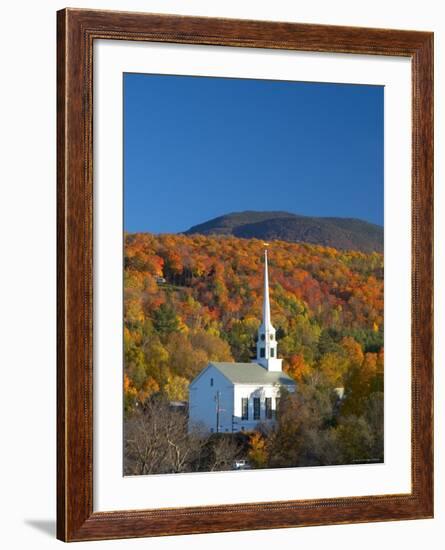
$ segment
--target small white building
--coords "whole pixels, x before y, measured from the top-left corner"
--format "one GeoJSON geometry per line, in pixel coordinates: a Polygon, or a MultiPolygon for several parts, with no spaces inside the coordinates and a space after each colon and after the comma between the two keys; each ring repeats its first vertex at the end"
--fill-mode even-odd
{"type": "Polygon", "coordinates": [[[225,362],[210,362],[191,383],[189,387],[189,430],[198,425],[203,426],[211,432],[220,433],[229,433],[253,430],[260,423],[274,423],[279,400],[281,387],[292,393],[296,388],[295,381],[282,371],[282,360],[277,357],[276,331],[271,323],[269,294],[267,250],[265,250],[263,318],[258,331],[258,337],[256,359],[249,363],[225,362]]]}

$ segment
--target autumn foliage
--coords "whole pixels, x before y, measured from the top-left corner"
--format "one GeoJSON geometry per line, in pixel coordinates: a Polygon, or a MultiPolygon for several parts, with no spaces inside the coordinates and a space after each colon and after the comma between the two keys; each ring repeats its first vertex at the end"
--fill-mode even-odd
{"type": "Polygon", "coordinates": [[[124,340],[125,356],[124,389],[126,417],[126,472],[130,474],[231,468],[234,457],[244,457],[253,468],[352,463],[383,460],[383,258],[382,254],[340,250],[314,245],[274,241],[269,246],[269,273],[272,322],[277,330],[278,354],[283,360],[284,370],[297,381],[297,393],[282,397],[275,427],[262,426],[241,440],[226,438],[207,439],[198,434],[187,435],[186,417],[170,409],[172,402],[187,401],[189,382],[211,361],[248,361],[254,356],[256,334],[261,319],[263,284],[263,242],[255,239],[241,239],[230,236],[176,235],[139,234],[125,235],[124,280],[124,340]],[[166,429],[172,436],[163,447],[157,430],[161,408],[166,429]],[[163,467],[157,465],[159,447],[164,449],[163,467]],[[173,461],[173,457],[182,456],[180,465],[173,461]],[[173,442],[178,453],[171,455],[173,442]]]}
{"type": "MultiPolygon", "coordinates": [[[[173,235],[157,235],[142,233],[125,235],[124,291],[125,295],[125,395],[127,409],[157,392],[165,393],[172,400],[186,400],[188,384],[210,360],[229,361],[246,361],[252,357],[257,329],[261,319],[263,272],[263,242],[255,239],[239,239],[231,236],[173,235]]],[[[355,251],[342,251],[321,246],[274,241],[269,248],[269,262],[271,313],[279,342],[279,356],[284,359],[284,369],[298,381],[319,371],[337,386],[345,386],[348,377],[352,388],[356,383],[355,378],[382,369],[383,325],[383,256],[378,253],[367,254],[355,251]]]]}

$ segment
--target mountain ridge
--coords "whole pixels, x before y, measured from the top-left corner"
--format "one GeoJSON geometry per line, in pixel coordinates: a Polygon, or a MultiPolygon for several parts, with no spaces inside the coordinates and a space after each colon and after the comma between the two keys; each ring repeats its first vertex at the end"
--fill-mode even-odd
{"type": "Polygon", "coordinates": [[[357,218],[345,218],[306,216],[283,211],[243,211],[225,214],[193,226],[182,233],[186,235],[198,234],[211,235],[231,235],[242,238],[255,238],[267,240],[279,240],[291,242],[303,242],[336,248],[345,250],[350,249],[366,252],[383,252],[383,227],[357,218]]]}

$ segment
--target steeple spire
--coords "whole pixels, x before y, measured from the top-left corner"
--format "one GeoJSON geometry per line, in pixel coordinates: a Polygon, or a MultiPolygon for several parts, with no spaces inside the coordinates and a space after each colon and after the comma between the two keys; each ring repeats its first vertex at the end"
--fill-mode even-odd
{"type": "MultiPolygon", "coordinates": [[[[258,330],[257,355],[255,361],[265,368],[269,371],[282,371],[282,360],[277,358],[277,351],[276,332],[271,323],[269,289],[268,263],[267,247],[264,254],[264,279],[263,302],[263,315],[262,322],[258,330]]],[[[265,242],[266,247],[268,246],[265,242]]]]}
{"type": "Polygon", "coordinates": [[[271,325],[270,316],[270,308],[269,291],[268,268],[268,263],[267,248],[265,248],[264,255],[264,283],[263,306],[263,323],[266,327],[271,325]]]}

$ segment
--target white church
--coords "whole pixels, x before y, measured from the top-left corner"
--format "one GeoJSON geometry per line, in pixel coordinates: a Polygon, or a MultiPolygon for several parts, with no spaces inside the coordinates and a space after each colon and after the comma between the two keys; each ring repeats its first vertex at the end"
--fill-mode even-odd
{"type": "Polygon", "coordinates": [[[292,393],[296,388],[295,381],[282,371],[282,360],[277,357],[276,331],[271,323],[269,293],[267,249],[266,248],[264,264],[264,290],[262,322],[258,330],[258,340],[256,348],[256,359],[249,363],[225,362],[210,362],[192,382],[189,387],[189,430],[198,425],[216,433],[230,433],[253,430],[260,423],[271,423],[275,421],[281,387],[292,393]]]}

